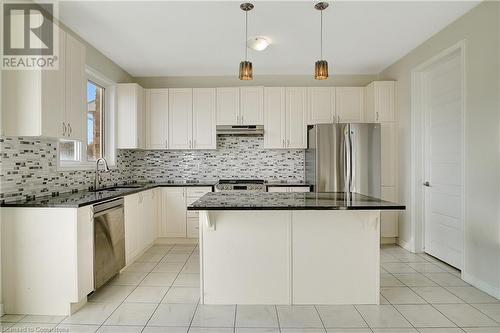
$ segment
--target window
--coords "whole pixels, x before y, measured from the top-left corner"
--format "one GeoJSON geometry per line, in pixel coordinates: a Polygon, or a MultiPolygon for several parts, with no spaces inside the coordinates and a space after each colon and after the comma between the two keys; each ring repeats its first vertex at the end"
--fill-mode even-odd
{"type": "Polygon", "coordinates": [[[76,169],[94,166],[96,160],[101,157],[105,157],[108,161],[108,165],[114,165],[115,154],[114,141],[114,99],[115,83],[105,78],[98,73],[87,67],[86,90],[86,109],[81,111],[86,113],[86,141],[82,142],[73,140],[59,139],[59,167],[76,169]]]}
{"type": "Polygon", "coordinates": [[[104,156],[104,138],[103,134],[104,124],[104,105],[105,88],[89,80],[87,82],[87,155],[87,161],[95,161],[99,158],[104,156]]]}

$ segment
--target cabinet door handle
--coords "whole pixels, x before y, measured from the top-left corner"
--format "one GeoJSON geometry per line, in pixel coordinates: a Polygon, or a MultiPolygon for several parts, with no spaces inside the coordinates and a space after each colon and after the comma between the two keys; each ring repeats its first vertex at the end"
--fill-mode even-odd
{"type": "Polygon", "coordinates": [[[168,148],[168,140],[165,140],[165,148],[169,149],[168,148]]]}
{"type": "Polygon", "coordinates": [[[379,114],[380,113],[376,112],[376,119],[378,122],[379,118],[379,114]]]}
{"type": "Polygon", "coordinates": [[[193,148],[196,148],[196,139],[194,139],[193,144],[193,148]]]}
{"type": "Polygon", "coordinates": [[[283,139],[282,142],[282,147],[285,148],[285,139],[283,139]]]}
{"type": "Polygon", "coordinates": [[[66,134],[66,129],[67,131],[66,126],[65,122],[62,122],[63,130],[63,136],[67,135],[66,134]]]}
{"type": "Polygon", "coordinates": [[[72,128],[69,122],[68,125],[69,132],[68,136],[71,136],[72,132],[72,128]]]}
{"type": "Polygon", "coordinates": [[[239,120],[241,120],[241,124],[245,123],[244,122],[244,117],[245,116],[241,115],[241,119],[239,120]]]}
{"type": "Polygon", "coordinates": [[[192,142],[193,141],[189,140],[189,148],[192,148],[192,142]]]}
{"type": "Polygon", "coordinates": [[[340,115],[337,115],[337,123],[340,123],[340,115]]]}
{"type": "Polygon", "coordinates": [[[287,149],[290,145],[290,139],[287,139],[287,149]]]}

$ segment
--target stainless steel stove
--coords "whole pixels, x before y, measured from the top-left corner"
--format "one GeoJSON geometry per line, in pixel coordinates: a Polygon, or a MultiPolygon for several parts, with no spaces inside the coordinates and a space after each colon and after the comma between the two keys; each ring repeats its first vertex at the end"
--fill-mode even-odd
{"type": "Polygon", "coordinates": [[[266,191],[266,187],[263,180],[257,179],[229,179],[225,180],[220,180],[215,186],[215,192],[226,191],[245,191],[264,192],[266,191]]]}

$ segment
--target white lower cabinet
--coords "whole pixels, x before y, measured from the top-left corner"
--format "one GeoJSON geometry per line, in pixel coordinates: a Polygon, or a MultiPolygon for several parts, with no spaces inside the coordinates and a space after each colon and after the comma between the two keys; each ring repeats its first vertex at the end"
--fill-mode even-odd
{"type": "Polygon", "coordinates": [[[157,217],[156,188],[146,191],[130,195],[124,197],[124,209],[125,231],[125,256],[127,265],[134,261],[136,257],[154,242],[157,236],[157,228],[158,222],[157,217]]]}
{"type": "Polygon", "coordinates": [[[186,237],[186,213],[185,188],[181,187],[169,187],[161,189],[161,197],[160,202],[161,212],[160,233],[160,237],[186,237]]]}
{"type": "MultiPolygon", "coordinates": [[[[380,213],[381,225],[381,237],[390,238],[398,237],[398,211],[383,211],[380,213]]],[[[393,186],[381,186],[381,199],[393,202],[396,202],[396,188],[393,186]]]]}
{"type": "Polygon", "coordinates": [[[187,206],[197,200],[206,193],[211,192],[212,191],[211,187],[166,187],[161,189],[161,198],[160,205],[161,209],[160,230],[160,237],[193,238],[198,238],[198,212],[192,211],[187,211],[187,206]]]}

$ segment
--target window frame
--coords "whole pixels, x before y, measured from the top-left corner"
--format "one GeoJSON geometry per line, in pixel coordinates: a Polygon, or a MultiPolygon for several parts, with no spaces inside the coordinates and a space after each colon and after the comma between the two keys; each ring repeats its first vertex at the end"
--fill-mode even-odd
{"type": "MultiPolygon", "coordinates": [[[[107,161],[110,167],[116,166],[116,133],[115,129],[116,113],[115,109],[116,103],[116,82],[109,79],[91,67],[86,65],[85,72],[85,88],[88,80],[104,89],[104,111],[102,116],[103,128],[103,145],[102,149],[104,153],[104,157],[107,161]]],[[[88,139],[87,136],[85,142],[77,141],[77,150],[79,154],[79,161],[62,161],[60,158],[60,151],[59,147],[60,139],[58,139],[58,151],[57,158],[58,170],[83,170],[95,168],[95,162],[87,161],[87,145],[88,139]]],[[[88,113],[85,108],[85,113],[88,113]]]]}

